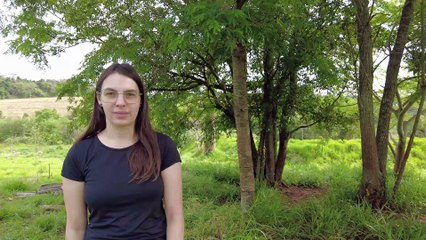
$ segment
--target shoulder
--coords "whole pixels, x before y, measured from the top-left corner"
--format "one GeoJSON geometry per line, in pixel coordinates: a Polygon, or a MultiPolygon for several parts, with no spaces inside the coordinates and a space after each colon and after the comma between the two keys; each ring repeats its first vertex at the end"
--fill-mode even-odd
{"type": "Polygon", "coordinates": [[[77,142],[73,144],[64,160],[62,170],[62,176],[69,179],[77,181],[85,181],[85,172],[88,154],[95,142],[95,137],[91,137],[77,142]]]}
{"type": "Polygon", "coordinates": [[[178,162],[181,162],[180,156],[175,143],[170,137],[162,133],[157,132],[157,137],[160,151],[161,161],[161,171],[178,162]]]}
{"type": "Polygon", "coordinates": [[[174,141],[167,135],[159,132],[156,132],[157,136],[157,138],[160,148],[164,146],[169,146],[176,147],[176,145],[174,141]]]}
{"type": "Polygon", "coordinates": [[[93,148],[95,144],[96,136],[92,136],[94,137],[87,138],[74,143],[70,149],[68,153],[68,155],[74,155],[72,156],[80,155],[86,153],[91,149],[93,149],[93,148]]]}
{"type": "Polygon", "coordinates": [[[96,141],[96,136],[92,136],[92,137],[87,138],[74,143],[72,147],[72,148],[80,150],[88,149],[94,146],[96,141]]]}

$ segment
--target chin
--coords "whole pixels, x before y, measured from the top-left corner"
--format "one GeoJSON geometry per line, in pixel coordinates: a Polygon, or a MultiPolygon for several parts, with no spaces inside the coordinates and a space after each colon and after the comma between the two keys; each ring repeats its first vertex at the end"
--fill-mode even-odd
{"type": "Polygon", "coordinates": [[[110,124],[114,126],[120,126],[124,127],[129,126],[133,126],[135,123],[135,121],[132,121],[128,119],[115,119],[110,121],[110,124]]]}

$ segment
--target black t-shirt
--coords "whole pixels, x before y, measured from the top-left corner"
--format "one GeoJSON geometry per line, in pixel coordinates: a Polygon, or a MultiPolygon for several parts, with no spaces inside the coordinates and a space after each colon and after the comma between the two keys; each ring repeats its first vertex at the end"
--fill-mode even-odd
{"type": "MultiPolygon", "coordinates": [[[[65,159],[62,170],[62,176],[72,180],[85,182],[84,199],[89,212],[89,220],[85,236],[85,240],[109,240],[118,239],[123,240],[166,239],[166,220],[162,201],[164,188],[161,176],[154,181],[147,181],[140,184],[130,183],[132,178],[128,160],[128,152],[131,147],[119,149],[110,148],[101,143],[97,136],[80,141],[72,146],[65,159]]],[[[180,161],[180,157],[175,144],[168,136],[157,133],[161,156],[161,171],[180,161]]]]}

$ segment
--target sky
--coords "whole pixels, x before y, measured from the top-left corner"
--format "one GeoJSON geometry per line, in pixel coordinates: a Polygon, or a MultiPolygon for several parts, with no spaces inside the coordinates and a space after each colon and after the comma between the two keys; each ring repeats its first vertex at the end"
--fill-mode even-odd
{"type": "MultiPolygon", "coordinates": [[[[95,47],[90,44],[81,44],[68,49],[59,56],[53,57],[48,57],[48,67],[45,69],[40,69],[28,59],[20,55],[16,55],[7,53],[8,47],[7,41],[11,39],[5,39],[0,34],[0,75],[8,77],[18,77],[31,80],[49,79],[58,80],[67,79],[74,75],[78,74],[80,71],[79,69],[84,59],[84,55],[90,52],[95,47]]],[[[0,14],[5,14],[15,10],[6,7],[4,2],[0,0],[0,14]]]]}
{"type": "Polygon", "coordinates": [[[93,49],[93,45],[89,44],[81,44],[68,49],[59,56],[52,57],[48,57],[49,67],[45,69],[40,69],[28,59],[19,55],[15,55],[5,52],[9,49],[5,39],[0,37],[0,75],[8,77],[18,77],[31,80],[49,79],[58,80],[67,79],[74,75],[78,74],[80,71],[79,69],[84,59],[84,55],[91,51],[93,49]]]}

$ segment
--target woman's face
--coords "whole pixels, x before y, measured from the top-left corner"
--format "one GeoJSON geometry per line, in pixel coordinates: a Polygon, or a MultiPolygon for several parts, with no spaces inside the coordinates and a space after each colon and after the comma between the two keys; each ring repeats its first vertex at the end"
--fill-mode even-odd
{"type": "Polygon", "coordinates": [[[141,94],[134,80],[124,75],[117,73],[113,73],[106,78],[103,83],[100,91],[97,95],[97,101],[103,108],[106,120],[106,127],[126,127],[133,126],[134,128],[136,118],[141,105],[141,94]]]}

